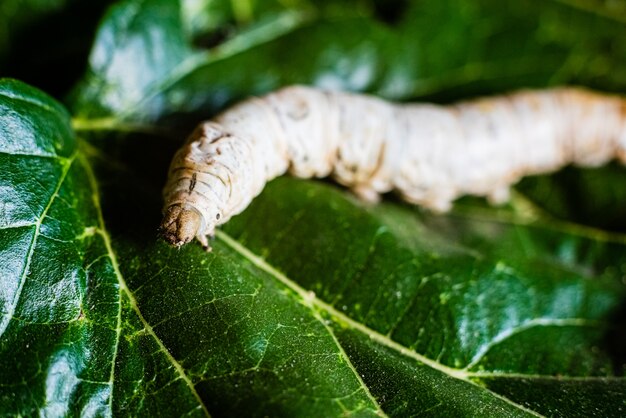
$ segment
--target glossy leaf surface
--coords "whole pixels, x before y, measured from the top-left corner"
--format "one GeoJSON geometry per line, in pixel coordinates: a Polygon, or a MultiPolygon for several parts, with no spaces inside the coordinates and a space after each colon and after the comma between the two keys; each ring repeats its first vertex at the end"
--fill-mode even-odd
{"type": "Polygon", "coordinates": [[[177,251],[157,239],[162,186],[170,157],[194,123],[237,98],[295,82],[375,92],[387,97],[448,99],[524,86],[576,82],[617,91],[626,85],[622,67],[624,48],[622,13],[607,6],[581,10],[579,3],[524,1],[505,7],[498,2],[425,1],[407,4],[396,16],[384,14],[376,4],[306,3],[288,7],[281,2],[251,2],[251,8],[235,10],[219,2],[147,0],[116,3],[101,22],[87,75],[72,95],[71,112],[41,92],[10,79],[0,82],[0,183],[0,415],[61,415],[368,416],[619,416],[625,414],[624,279],[626,272],[626,237],[620,231],[620,206],[609,205],[626,183],[622,167],[527,180],[510,204],[498,209],[472,199],[461,200],[449,216],[435,216],[390,198],[377,207],[365,204],[330,183],[282,178],[272,182],[250,208],[220,230],[209,254],[193,243],[177,251]],[[612,207],[615,221],[603,223],[602,205],[612,207]]]}

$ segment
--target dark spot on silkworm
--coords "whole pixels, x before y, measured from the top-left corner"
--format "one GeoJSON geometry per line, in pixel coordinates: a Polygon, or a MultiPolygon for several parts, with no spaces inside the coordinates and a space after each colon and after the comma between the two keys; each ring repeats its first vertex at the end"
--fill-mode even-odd
{"type": "Polygon", "coordinates": [[[221,214],[219,213],[217,213],[216,216],[216,220],[219,220],[221,218],[221,214]]]}
{"type": "Polygon", "coordinates": [[[219,136],[213,139],[213,140],[209,143],[214,144],[223,139],[232,137],[233,135],[229,133],[224,132],[219,136]]]}
{"type": "Polygon", "coordinates": [[[388,141],[386,139],[381,142],[381,145],[378,153],[377,156],[376,164],[370,175],[371,176],[377,173],[383,165],[385,159],[386,145],[388,141]]]}
{"type": "Polygon", "coordinates": [[[216,151],[217,155],[221,155],[222,153],[220,148],[216,148],[216,151]]]}
{"type": "Polygon", "coordinates": [[[189,187],[189,193],[191,193],[195,187],[195,186],[197,182],[197,174],[195,173],[193,173],[191,179],[189,187]]]}
{"type": "Polygon", "coordinates": [[[306,118],[310,112],[309,107],[306,103],[307,102],[302,101],[302,102],[298,104],[298,106],[293,109],[290,110],[286,113],[289,118],[293,120],[300,120],[306,118]]]}

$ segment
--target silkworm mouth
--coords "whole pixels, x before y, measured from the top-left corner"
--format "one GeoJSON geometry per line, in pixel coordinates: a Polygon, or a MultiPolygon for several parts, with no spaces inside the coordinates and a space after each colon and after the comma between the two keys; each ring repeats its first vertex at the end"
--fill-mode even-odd
{"type": "Polygon", "coordinates": [[[174,246],[179,247],[188,243],[197,235],[202,223],[202,217],[195,209],[185,208],[178,204],[168,207],[165,214],[159,230],[160,234],[166,242],[174,246]]]}

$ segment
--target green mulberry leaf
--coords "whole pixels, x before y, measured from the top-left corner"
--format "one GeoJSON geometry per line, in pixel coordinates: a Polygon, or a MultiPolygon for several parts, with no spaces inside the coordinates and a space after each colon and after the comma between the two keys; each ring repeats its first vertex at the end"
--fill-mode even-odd
{"type": "Polygon", "coordinates": [[[527,0],[508,6],[494,0],[408,2],[395,18],[382,19],[375,3],[260,2],[236,10],[221,2],[120,1],[109,10],[99,28],[86,75],[73,93],[70,113],[48,96],[22,83],[4,79],[0,87],[0,415],[171,416],[190,415],[249,416],[622,416],[626,408],[624,321],[626,238],[614,222],[603,224],[602,207],[626,185],[622,167],[581,176],[595,179],[593,190],[582,189],[590,203],[579,204],[581,193],[556,177],[527,180],[509,205],[497,209],[472,199],[461,200],[450,215],[436,216],[390,198],[378,206],[366,205],[338,187],[327,183],[283,178],[273,181],[248,209],[219,230],[210,254],[194,243],[176,250],[157,239],[162,187],[170,157],[194,124],[238,98],[295,82],[371,92],[390,98],[443,100],[526,86],[577,83],[618,91],[626,85],[623,70],[623,13],[610,4],[527,0]],[[212,20],[192,11],[213,10],[212,20]]]}

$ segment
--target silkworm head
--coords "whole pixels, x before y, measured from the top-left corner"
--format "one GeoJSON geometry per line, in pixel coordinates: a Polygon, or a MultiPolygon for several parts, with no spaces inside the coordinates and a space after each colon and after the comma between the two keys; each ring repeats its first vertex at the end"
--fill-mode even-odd
{"type": "Polygon", "coordinates": [[[200,233],[203,228],[203,219],[200,213],[195,209],[187,205],[183,206],[179,204],[175,204],[166,209],[163,220],[161,224],[160,231],[163,238],[172,245],[179,247],[190,242],[200,233]]]}

